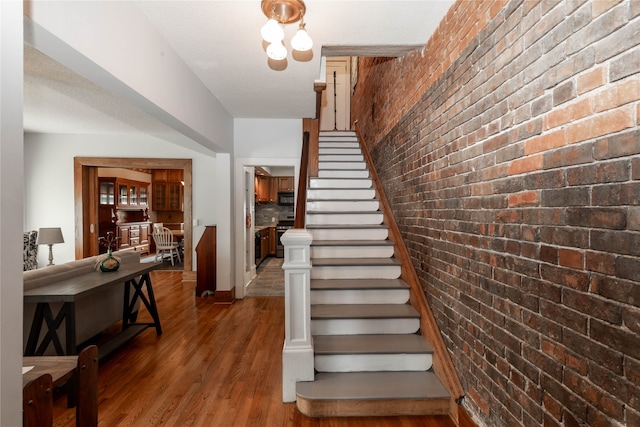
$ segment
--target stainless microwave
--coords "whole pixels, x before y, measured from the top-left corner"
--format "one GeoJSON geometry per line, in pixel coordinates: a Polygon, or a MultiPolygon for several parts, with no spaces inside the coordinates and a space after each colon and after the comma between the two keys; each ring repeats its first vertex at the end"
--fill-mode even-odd
{"type": "Polygon", "coordinates": [[[295,199],[294,194],[293,192],[278,192],[278,204],[284,206],[293,206],[294,204],[295,199]]]}

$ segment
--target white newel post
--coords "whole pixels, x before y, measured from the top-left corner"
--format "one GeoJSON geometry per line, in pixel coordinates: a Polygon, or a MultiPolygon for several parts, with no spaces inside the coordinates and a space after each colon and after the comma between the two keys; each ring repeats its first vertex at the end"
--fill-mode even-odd
{"type": "Polygon", "coordinates": [[[310,247],[312,240],[311,234],[303,229],[288,229],[281,239],[284,246],[284,259],[283,268],[285,272],[285,339],[283,351],[283,402],[292,402],[296,400],[296,382],[301,381],[312,381],[314,377],[314,359],[310,323],[310,276],[311,272],[310,247]]]}

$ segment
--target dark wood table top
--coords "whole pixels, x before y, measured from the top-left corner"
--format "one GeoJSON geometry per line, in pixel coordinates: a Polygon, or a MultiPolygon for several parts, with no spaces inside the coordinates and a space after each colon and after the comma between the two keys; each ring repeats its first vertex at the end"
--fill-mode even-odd
{"type": "Polygon", "coordinates": [[[122,284],[139,276],[158,268],[162,263],[137,263],[123,264],[116,272],[107,272],[95,271],[43,286],[24,291],[24,301],[37,303],[40,302],[71,302],[83,297],[88,296],[99,291],[106,286],[122,284]]]}
{"type": "Polygon", "coordinates": [[[28,367],[33,366],[33,368],[22,375],[23,381],[23,385],[32,380],[37,378],[44,374],[51,374],[53,384],[58,385],[71,378],[76,370],[77,365],[78,355],[72,356],[41,356],[23,357],[23,367],[28,367]]]}

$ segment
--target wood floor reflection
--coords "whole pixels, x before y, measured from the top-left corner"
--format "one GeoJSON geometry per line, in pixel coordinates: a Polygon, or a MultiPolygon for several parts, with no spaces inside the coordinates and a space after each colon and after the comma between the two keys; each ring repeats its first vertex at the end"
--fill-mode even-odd
{"type": "MultiPolygon", "coordinates": [[[[248,297],[231,305],[214,305],[211,298],[195,298],[195,282],[182,282],[182,272],[160,271],[151,273],[164,334],[158,336],[149,328],[100,364],[98,389],[99,409],[99,425],[105,427],[130,426],[323,426],[416,426],[453,427],[451,421],[445,417],[334,418],[310,419],[300,414],[293,403],[282,403],[281,366],[284,331],[284,299],[280,297],[248,297]]],[[[54,426],[75,427],[75,410],[66,408],[65,395],[59,395],[54,402],[54,426]]],[[[149,317],[142,312],[141,321],[149,317]]]]}

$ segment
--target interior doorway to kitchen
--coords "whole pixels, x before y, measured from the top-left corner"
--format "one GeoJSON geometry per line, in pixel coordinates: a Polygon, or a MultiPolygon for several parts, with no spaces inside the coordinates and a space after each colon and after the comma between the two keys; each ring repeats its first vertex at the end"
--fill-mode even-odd
{"type": "Polygon", "coordinates": [[[293,217],[295,208],[294,204],[299,162],[294,159],[260,159],[238,158],[236,162],[235,180],[237,184],[235,192],[236,196],[236,211],[243,214],[237,216],[235,226],[238,241],[244,242],[241,246],[236,248],[237,259],[236,266],[236,298],[243,298],[247,293],[247,287],[252,283],[257,284],[267,268],[281,277],[281,283],[284,284],[284,273],[281,267],[282,258],[277,258],[277,237],[276,228],[279,221],[289,216],[293,217]],[[266,199],[265,188],[260,186],[265,182],[264,173],[267,173],[271,184],[279,183],[286,187],[269,187],[272,195],[270,199],[266,199]],[[282,198],[278,201],[278,193],[290,193],[293,198],[291,205],[287,205],[286,194],[281,194],[282,198]],[[266,239],[265,247],[266,253],[262,252],[262,240],[257,240],[258,234],[266,239]],[[291,184],[284,178],[291,178],[291,184]],[[263,177],[259,183],[257,176],[263,177]],[[293,191],[277,191],[280,189],[293,191]]]}

